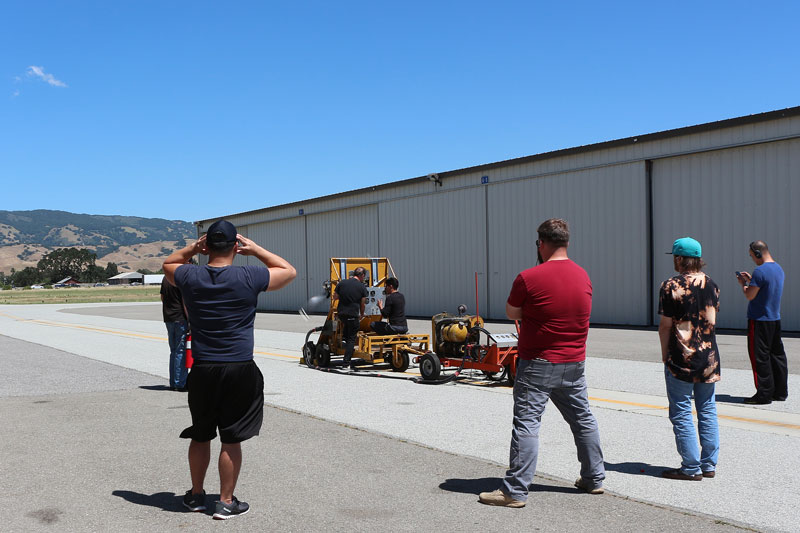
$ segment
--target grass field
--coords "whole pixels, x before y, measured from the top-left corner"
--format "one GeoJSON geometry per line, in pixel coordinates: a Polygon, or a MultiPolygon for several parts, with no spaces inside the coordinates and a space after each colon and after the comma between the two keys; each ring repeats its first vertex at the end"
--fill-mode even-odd
{"type": "Polygon", "coordinates": [[[45,289],[21,290],[6,290],[0,291],[0,304],[41,304],[64,303],[89,303],[112,302],[155,302],[160,301],[160,286],[120,286],[116,287],[100,287],[45,289]]]}

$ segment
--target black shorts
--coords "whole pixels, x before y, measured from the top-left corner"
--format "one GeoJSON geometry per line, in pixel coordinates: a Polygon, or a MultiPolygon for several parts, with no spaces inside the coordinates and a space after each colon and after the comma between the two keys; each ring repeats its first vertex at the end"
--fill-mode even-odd
{"type": "Polygon", "coordinates": [[[192,418],[192,425],[180,434],[180,438],[189,438],[201,442],[213,440],[216,436],[218,427],[221,442],[228,444],[241,442],[259,434],[263,419],[264,388],[263,375],[253,360],[250,361],[224,364],[195,362],[187,379],[188,401],[192,418]]]}

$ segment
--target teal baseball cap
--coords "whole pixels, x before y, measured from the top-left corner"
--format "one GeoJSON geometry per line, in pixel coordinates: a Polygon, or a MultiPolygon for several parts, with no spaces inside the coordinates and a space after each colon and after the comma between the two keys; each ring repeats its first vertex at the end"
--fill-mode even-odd
{"type": "Polygon", "coordinates": [[[689,237],[685,237],[674,240],[672,252],[667,252],[675,256],[694,257],[700,258],[702,255],[702,249],[700,243],[694,239],[689,237]]]}

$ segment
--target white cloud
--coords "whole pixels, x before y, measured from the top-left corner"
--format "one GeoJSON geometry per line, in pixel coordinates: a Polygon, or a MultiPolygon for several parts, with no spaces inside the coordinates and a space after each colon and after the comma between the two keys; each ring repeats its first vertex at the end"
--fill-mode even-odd
{"type": "Polygon", "coordinates": [[[44,68],[40,66],[29,66],[26,71],[26,72],[29,77],[37,77],[44,81],[52,86],[61,87],[68,87],[65,83],[57,79],[51,74],[44,72],[44,68]]]}

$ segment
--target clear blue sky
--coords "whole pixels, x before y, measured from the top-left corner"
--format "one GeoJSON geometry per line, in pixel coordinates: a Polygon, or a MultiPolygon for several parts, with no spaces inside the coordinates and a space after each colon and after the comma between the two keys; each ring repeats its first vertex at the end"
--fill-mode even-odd
{"type": "Polygon", "coordinates": [[[93,214],[117,214],[187,220],[210,218],[494,161],[800,105],[799,2],[484,2],[461,1],[349,2],[56,1],[14,0],[0,4],[0,210],[54,209],[93,214]]]}

